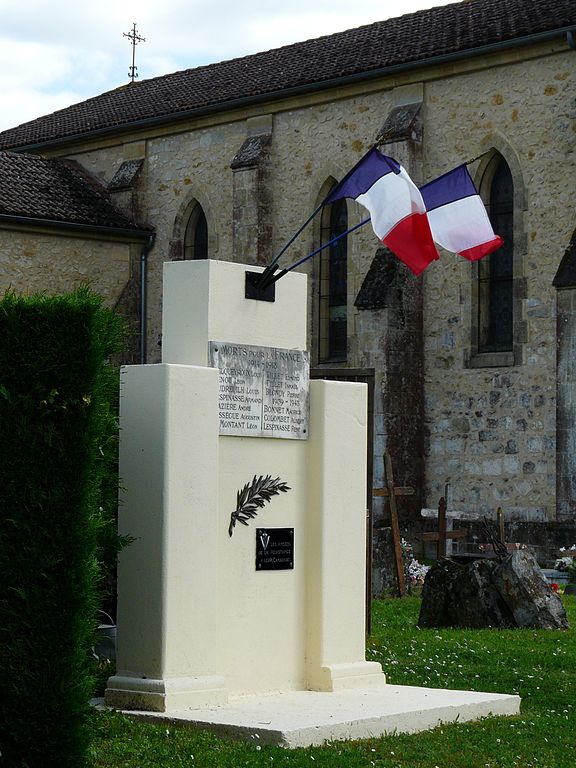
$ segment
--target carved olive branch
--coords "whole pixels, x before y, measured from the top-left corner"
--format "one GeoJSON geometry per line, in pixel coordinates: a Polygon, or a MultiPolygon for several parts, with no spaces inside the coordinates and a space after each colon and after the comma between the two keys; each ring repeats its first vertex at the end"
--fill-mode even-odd
{"type": "Polygon", "coordinates": [[[247,483],[242,489],[237,492],[236,510],[232,512],[228,532],[231,538],[236,522],[247,526],[249,520],[254,518],[257,514],[259,509],[263,507],[274,496],[290,490],[289,486],[278,478],[272,479],[271,475],[254,477],[251,483],[247,483]]]}

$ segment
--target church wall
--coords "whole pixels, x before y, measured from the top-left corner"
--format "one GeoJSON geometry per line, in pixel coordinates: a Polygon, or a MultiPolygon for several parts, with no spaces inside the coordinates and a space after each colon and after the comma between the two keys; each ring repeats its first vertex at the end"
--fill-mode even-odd
{"type": "Polygon", "coordinates": [[[558,290],[557,304],[558,310],[558,372],[557,389],[558,405],[557,450],[558,469],[557,474],[557,503],[559,520],[576,520],[576,513],[573,502],[576,495],[576,292],[572,286],[558,290]]]}
{"type": "Polygon", "coordinates": [[[155,137],[137,141],[127,141],[100,149],[68,155],[80,163],[103,183],[108,184],[123,161],[142,157],[146,160],[133,193],[132,211],[140,222],[153,227],[156,233],[155,242],[147,260],[147,358],[150,363],[159,362],[161,356],[162,266],[165,261],[182,257],[181,250],[174,246],[184,235],[186,207],[195,199],[199,201],[207,216],[210,235],[209,250],[211,259],[233,260],[231,211],[232,207],[232,172],[229,165],[245,136],[244,124],[239,122],[212,129],[205,129],[155,137]]]}
{"type": "Polygon", "coordinates": [[[146,147],[146,142],[128,142],[92,151],[83,151],[79,153],[67,153],[66,157],[78,162],[103,185],[107,186],[122,163],[129,159],[137,159],[145,155],[146,147]]]}
{"type": "Polygon", "coordinates": [[[145,206],[148,223],[156,229],[157,237],[154,249],[150,255],[148,272],[149,352],[151,363],[160,359],[162,284],[162,266],[165,261],[183,257],[174,247],[175,241],[182,240],[186,223],[184,213],[192,200],[196,199],[202,205],[208,221],[210,258],[228,261],[234,260],[231,219],[233,176],[230,164],[235,153],[240,147],[245,136],[242,123],[232,123],[221,128],[150,139],[147,150],[145,206]]]}
{"type": "Polygon", "coordinates": [[[451,484],[452,507],[493,515],[496,508],[501,505],[507,518],[542,520],[555,517],[556,338],[555,293],[551,283],[572,231],[576,188],[574,169],[574,97],[576,93],[574,52],[426,84],[425,136],[427,177],[432,177],[495,146],[511,166],[516,188],[523,182],[525,194],[516,189],[518,201],[515,211],[515,269],[522,268],[523,284],[516,285],[522,315],[514,327],[522,343],[520,364],[497,368],[471,368],[472,301],[471,292],[474,267],[455,255],[446,254],[425,273],[425,342],[427,454],[426,487],[429,506],[436,505],[447,481],[451,484]]]}

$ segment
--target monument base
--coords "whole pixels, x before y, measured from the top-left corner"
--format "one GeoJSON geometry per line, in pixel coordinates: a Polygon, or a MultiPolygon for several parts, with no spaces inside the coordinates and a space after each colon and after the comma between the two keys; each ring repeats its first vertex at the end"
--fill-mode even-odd
{"type": "Polygon", "coordinates": [[[442,724],[469,721],[493,715],[518,715],[520,708],[520,697],[513,695],[387,685],[378,690],[351,690],[334,693],[303,691],[231,698],[228,704],[216,707],[184,711],[169,711],[161,715],[157,713],[128,711],[123,714],[151,721],[188,724],[192,727],[208,730],[219,736],[291,748],[320,745],[326,742],[372,738],[394,733],[414,733],[435,728],[442,724]]]}
{"type": "Polygon", "coordinates": [[[371,689],[380,688],[386,685],[386,678],[379,663],[375,662],[359,662],[346,664],[335,664],[323,666],[314,674],[309,673],[308,686],[312,691],[333,692],[355,689],[371,689]]]}
{"type": "Polygon", "coordinates": [[[158,680],[125,676],[114,676],[109,678],[105,694],[105,704],[116,709],[130,709],[157,712],[167,712],[173,710],[182,710],[226,704],[228,700],[228,694],[223,676],[206,676],[158,680]]]}

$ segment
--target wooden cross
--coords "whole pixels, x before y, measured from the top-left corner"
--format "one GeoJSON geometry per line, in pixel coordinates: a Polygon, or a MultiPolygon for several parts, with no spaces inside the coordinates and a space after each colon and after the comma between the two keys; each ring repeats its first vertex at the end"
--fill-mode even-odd
{"type": "Polygon", "coordinates": [[[396,503],[396,496],[414,495],[414,488],[395,486],[394,483],[392,465],[389,453],[385,452],[384,457],[386,481],[386,488],[373,488],[373,495],[379,497],[388,497],[391,522],[391,531],[398,587],[398,593],[401,598],[404,595],[406,590],[399,524],[396,503]]]}
{"type": "Polygon", "coordinates": [[[422,540],[427,541],[437,541],[437,559],[446,558],[446,548],[447,540],[452,540],[465,537],[467,533],[465,530],[447,531],[446,519],[447,503],[449,485],[445,485],[445,495],[439,500],[438,511],[438,531],[433,532],[422,533],[422,540]]]}

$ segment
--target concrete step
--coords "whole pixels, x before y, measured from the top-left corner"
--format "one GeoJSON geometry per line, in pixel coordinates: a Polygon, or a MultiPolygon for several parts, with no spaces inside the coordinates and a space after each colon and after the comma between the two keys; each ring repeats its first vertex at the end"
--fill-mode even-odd
{"type": "Polygon", "coordinates": [[[204,709],[164,712],[123,711],[128,715],[152,721],[184,724],[211,731],[222,737],[229,737],[261,744],[273,744],[288,748],[304,747],[336,740],[353,740],[370,738],[392,733],[411,733],[431,729],[443,724],[473,720],[492,715],[516,715],[520,708],[520,698],[514,695],[425,688],[409,686],[386,685],[376,690],[355,690],[333,693],[302,691],[231,698],[228,704],[204,709]]]}

